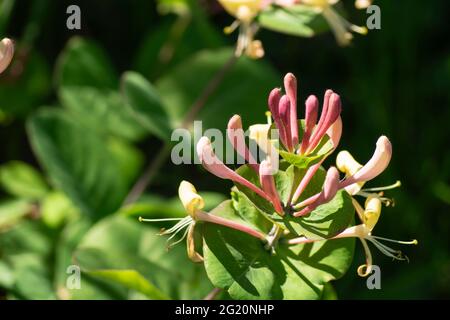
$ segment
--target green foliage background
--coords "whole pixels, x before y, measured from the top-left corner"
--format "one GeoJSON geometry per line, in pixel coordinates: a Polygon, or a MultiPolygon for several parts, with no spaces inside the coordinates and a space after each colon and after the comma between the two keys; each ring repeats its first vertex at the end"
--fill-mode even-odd
{"type": "MultiPolygon", "coordinates": [[[[70,292],[74,298],[203,298],[211,289],[210,284],[201,282],[205,271],[187,262],[182,244],[169,256],[164,251],[164,240],[155,236],[158,228],[131,222],[136,217],[184,216],[183,210],[175,197],[178,183],[183,179],[194,182],[198,189],[212,191],[205,195],[212,207],[229,194],[231,183],[220,182],[196,165],[175,166],[168,161],[158,173],[138,205],[120,210],[121,203],[146,163],[154,159],[173,128],[177,126],[212,75],[226,62],[232,51],[236,34],[225,36],[221,29],[233,21],[214,1],[191,2],[191,15],[169,13],[164,15],[155,2],[146,0],[76,1],[82,9],[82,31],[66,30],[66,7],[74,1],[18,0],[10,13],[7,5],[15,1],[2,0],[0,4],[0,34],[16,38],[19,48],[11,72],[0,77],[0,182],[2,186],[0,210],[0,298],[64,298],[65,269],[72,259],[73,249],[88,273],[102,263],[129,271],[125,273],[106,272],[89,276],[82,293],[70,292]],[[181,262],[187,266],[183,273],[177,267],[181,262]]],[[[391,192],[397,202],[395,207],[385,209],[376,230],[379,235],[402,239],[418,238],[420,246],[405,248],[411,263],[393,262],[375,251],[374,257],[382,272],[382,290],[367,290],[365,280],[357,277],[356,270],[364,258],[358,242],[351,269],[334,286],[339,298],[363,299],[384,298],[450,298],[450,259],[448,235],[450,228],[450,160],[448,123],[450,119],[450,64],[448,12],[450,7],[449,1],[378,0],[382,13],[382,29],[371,31],[366,37],[356,36],[350,48],[339,48],[330,32],[311,38],[300,38],[263,30],[259,34],[267,55],[260,61],[241,59],[210,98],[198,117],[206,127],[224,128],[231,114],[241,113],[245,126],[264,119],[267,94],[272,87],[281,85],[281,75],[292,71],[299,79],[299,99],[304,100],[310,93],[320,96],[330,87],[343,97],[344,133],[339,147],[350,150],[362,162],[372,154],[376,138],[382,133],[393,142],[394,156],[389,169],[375,181],[380,186],[402,180],[402,187],[391,192]]],[[[366,13],[356,10],[345,0],[350,20],[363,24],[366,13]]],[[[169,4],[183,1],[160,1],[169,4]]]]}

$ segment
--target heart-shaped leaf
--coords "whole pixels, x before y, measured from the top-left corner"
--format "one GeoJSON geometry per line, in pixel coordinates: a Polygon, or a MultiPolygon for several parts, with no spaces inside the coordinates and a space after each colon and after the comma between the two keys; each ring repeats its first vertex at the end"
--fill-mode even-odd
{"type": "Polygon", "coordinates": [[[118,82],[118,77],[106,53],[94,42],[78,37],[73,37],[68,43],[66,47],[59,57],[55,76],[56,82],[59,86],[90,86],[98,88],[105,88],[116,89],[118,82]]]}
{"type": "Polygon", "coordinates": [[[303,235],[311,239],[324,239],[333,237],[348,227],[354,216],[354,208],[349,194],[344,190],[340,190],[332,200],[318,207],[305,217],[300,217],[296,218],[288,215],[283,219],[285,224],[294,234],[303,235]]]}
{"type": "Polygon", "coordinates": [[[274,254],[264,248],[264,244],[258,239],[232,229],[211,224],[204,224],[203,227],[205,267],[209,278],[216,287],[226,289],[232,298],[237,299],[320,299],[326,283],[342,276],[348,268],[352,260],[354,245],[354,239],[345,239],[322,241],[311,244],[288,246],[282,243],[277,247],[274,254]]]}
{"type": "Polygon", "coordinates": [[[59,91],[59,97],[62,105],[70,111],[84,123],[103,133],[111,134],[118,137],[133,141],[141,139],[147,131],[140,125],[123,100],[120,94],[115,91],[107,89],[98,89],[93,87],[67,86],[63,86],[59,91]]]}

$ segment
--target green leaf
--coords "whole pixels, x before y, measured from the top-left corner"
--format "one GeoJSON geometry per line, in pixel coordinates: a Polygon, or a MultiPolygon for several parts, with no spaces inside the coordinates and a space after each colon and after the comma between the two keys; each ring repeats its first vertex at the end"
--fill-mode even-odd
{"type": "Polygon", "coordinates": [[[97,132],[80,124],[68,114],[57,110],[43,110],[30,119],[27,125],[30,140],[36,155],[57,189],[64,191],[67,195],[81,211],[96,219],[110,213],[115,212],[123,200],[127,192],[129,182],[124,180],[120,175],[121,166],[108,147],[104,137],[100,136],[97,132]]]}
{"type": "MultiPolygon", "coordinates": [[[[163,197],[151,194],[145,194],[137,202],[123,207],[118,213],[126,216],[138,218],[139,217],[150,218],[173,217],[186,217],[186,211],[178,197],[168,198],[163,197]]],[[[211,210],[227,199],[223,194],[212,192],[199,192],[200,196],[204,199],[205,205],[204,210],[207,211],[211,210]]]]}
{"type": "Polygon", "coordinates": [[[115,91],[107,89],[98,89],[91,87],[69,86],[63,86],[59,91],[59,95],[61,104],[81,120],[84,124],[88,125],[102,133],[111,134],[118,137],[133,141],[139,140],[145,135],[146,131],[136,120],[134,116],[126,105],[119,93],[115,91]]]}
{"type": "MultiPolygon", "coordinates": [[[[22,117],[26,116],[30,111],[40,105],[47,97],[51,90],[51,71],[49,66],[45,59],[36,51],[33,50],[28,53],[26,63],[18,62],[24,69],[17,75],[8,79],[5,72],[0,79],[0,122],[2,122],[2,117],[6,116],[6,118],[15,116],[22,117]]],[[[15,59],[19,59],[17,53],[15,59]]]]}
{"type": "Polygon", "coordinates": [[[41,174],[28,164],[20,161],[13,161],[1,166],[0,167],[0,184],[6,191],[12,195],[20,198],[37,199],[42,198],[48,191],[48,187],[41,174]]]}
{"type": "Polygon", "coordinates": [[[209,278],[216,287],[226,289],[232,298],[237,299],[321,299],[325,284],[330,281],[341,277],[349,267],[352,259],[354,247],[354,239],[345,239],[322,241],[311,244],[288,246],[281,243],[276,249],[274,254],[264,248],[264,244],[259,240],[241,232],[232,229],[211,224],[203,224],[205,267],[209,278]]]}
{"type": "Polygon", "coordinates": [[[51,253],[53,241],[52,236],[53,235],[45,225],[39,221],[34,220],[34,221],[26,219],[7,232],[0,233],[0,248],[2,248],[2,257],[9,257],[22,254],[23,253],[32,253],[44,257],[48,256],[51,253]]]}
{"type": "Polygon", "coordinates": [[[169,140],[172,130],[169,117],[166,108],[162,102],[156,89],[142,76],[134,72],[128,72],[123,75],[121,87],[125,100],[134,112],[137,120],[150,132],[156,135],[162,139],[169,140]]]}
{"type": "MultiPolygon", "coordinates": [[[[282,149],[278,150],[281,156],[284,160],[300,169],[305,169],[319,162],[331,154],[334,149],[333,143],[328,135],[324,135],[324,136],[319,143],[315,149],[307,155],[304,155],[293,153],[288,152],[282,149]]],[[[298,124],[299,126],[299,141],[301,141],[303,137],[304,129],[304,120],[299,120],[298,124]]]]}
{"type": "Polygon", "coordinates": [[[141,46],[136,57],[133,69],[141,73],[149,79],[157,79],[159,75],[165,74],[167,70],[179,63],[183,63],[185,59],[200,50],[216,48],[225,45],[223,34],[209,18],[209,14],[204,6],[196,1],[174,0],[163,0],[157,8],[164,8],[164,13],[171,11],[178,14],[173,20],[173,15],[161,18],[160,22],[152,28],[144,38],[141,46]]]}
{"type": "MultiPolygon", "coordinates": [[[[231,68],[217,88],[209,97],[195,118],[202,121],[203,128],[217,128],[224,131],[228,121],[234,114],[239,113],[244,120],[250,123],[265,119],[264,111],[266,111],[267,97],[263,93],[268,92],[274,87],[280,84],[281,77],[263,60],[256,61],[242,56],[231,68]]],[[[219,71],[234,55],[234,48],[223,48],[215,50],[203,50],[178,65],[157,81],[156,86],[174,127],[178,127],[182,122],[188,111],[200,96],[207,84],[211,82],[214,77],[219,71]]]]}
{"type": "Polygon", "coordinates": [[[327,283],[324,287],[323,296],[322,295],[322,300],[338,300],[337,292],[336,291],[331,283],[327,283]]]}
{"type": "MultiPolygon", "coordinates": [[[[162,292],[138,272],[135,270],[117,270],[111,269],[109,270],[85,270],[88,274],[94,277],[97,277],[114,282],[124,286],[127,288],[135,290],[144,294],[149,298],[153,300],[166,300],[170,298],[162,292]]],[[[78,259],[83,254],[79,251],[77,255],[78,259]]],[[[99,257],[95,257],[96,259],[99,257]]]]}
{"type": "Polygon", "coordinates": [[[20,220],[31,212],[34,205],[28,201],[24,200],[9,200],[7,201],[2,201],[0,204],[0,231],[8,229],[18,223],[20,220]]]}
{"type": "Polygon", "coordinates": [[[59,227],[66,221],[71,218],[76,217],[79,213],[77,209],[66,195],[60,192],[52,192],[47,195],[43,200],[41,204],[40,211],[43,222],[49,227],[54,229],[59,227]]]}
{"type": "Polygon", "coordinates": [[[46,267],[47,265],[42,256],[30,253],[19,254],[11,258],[12,267],[14,271],[14,276],[15,282],[12,290],[23,299],[34,300],[52,300],[56,298],[52,285],[50,270],[46,267]]]}
{"type": "Polygon", "coordinates": [[[338,234],[347,228],[354,216],[354,208],[349,194],[344,190],[340,190],[332,200],[318,207],[305,217],[297,218],[288,215],[283,219],[289,230],[291,230],[298,235],[303,235],[311,239],[324,239],[332,237],[338,234]]]}
{"type": "Polygon", "coordinates": [[[257,19],[260,25],[264,28],[291,35],[305,37],[311,37],[328,29],[327,24],[321,15],[319,11],[309,6],[303,5],[296,5],[291,7],[281,7],[273,6],[263,11],[259,14],[257,19]]]}
{"type": "MultiPolygon", "coordinates": [[[[284,172],[282,169],[283,164],[280,164],[280,168],[274,176],[276,187],[279,192],[280,198],[285,205],[290,196],[293,186],[295,176],[294,167],[290,165],[284,172]]],[[[273,218],[278,216],[275,212],[271,203],[258,195],[250,189],[239,184],[235,184],[236,188],[247,197],[250,202],[259,210],[267,216],[273,218]]],[[[236,170],[237,173],[258,187],[260,187],[259,175],[248,165],[243,165],[236,170]]]]}
{"type": "Polygon", "coordinates": [[[0,260],[0,287],[10,289],[13,285],[15,281],[14,277],[14,273],[11,267],[5,263],[0,260]]]}
{"type": "MultiPolygon", "coordinates": [[[[243,221],[247,222],[256,229],[261,231],[267,233],[269,232],[274,222],[266,215],[262,212],[248,199],[246,195],[241,192],[235,187],[232,190],[232,205],[234,210],[231,214],[231,216],[239,216],[243,221]]],[[[226,206],[221,205],[224,210],[218,210],[222,207],[215,208],[211,213],[225,217],[230,218],[230,214],[224,215],[221,211],[232,211],[226,206]]]]}
{"type": "Polygon", "coordinates": [[[144,164],[145,159],[143,153],[136,147],[130,143],[117,138],[110,138],[108,145],[108,149],[111,154],[116,161],[118,166],[118,170],[117,175],[127,182],[134,182],[140,173],[141,175],[141,170],[144,164]]]}
{"type": "MultiPolygon", "coordinates": [[[[198,299],[203,297],[212,289],[202,267],[191,262],[188,258],[184,244],[175,247],[167,252],[164,238],[158,235],[158,229],[120,215],[114,215],[99,222],[88,232],[81,242],[74,255],[75,259],[80,265],[83,270],[90,271],[86,274],[98,278],[92,271],[112,270],[116,271],[133,270],[134,276],[138,274],[144,278],[148,283],[156,288],[166,296],[176,299],[198,299]]],[[[137,287],[137,283],[132,284],[137,278],[126,283],[122,282],[121,287],[132,288],[126,291],[114,291],[123,299],[133,295],[137,287]]],[[[86,298],[80,290],[72,290],[75,298],[81,297],[86,298]]],[[[82,291],[84,285],[91,281],[82,276],[82,291]]],[[[113,282],[110,278],[105,284],[117,284],[117,278],[113,282]]]]}
{"type": "Polygon", "coordinates": [[[58,58],[57,67],[55,75],[57,86],[90,86],[98,88],[107,88],[116,89],[118,82],[118,77],[106,53],[94,42],[78,37],[73,37],[68,43],[66,47],[58,58]]]}

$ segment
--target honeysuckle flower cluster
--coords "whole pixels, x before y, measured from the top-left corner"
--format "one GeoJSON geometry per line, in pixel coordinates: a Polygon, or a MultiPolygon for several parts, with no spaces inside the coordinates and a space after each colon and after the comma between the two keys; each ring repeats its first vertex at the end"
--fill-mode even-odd
{"type": "MultiPolygon", "coordinates": [[[[361,224],[351,225],[339,233],[326,238],[312,238],[305,235],[292,233],[288,228],[283,229],[275,222],[270,232],[265,233],[246,224],[224,218],[204,211],[204,201],[192,184],[186,181],[181,182],[179,189],[179,196],[188,216],[179,220],[175,226],[161,233],[170,235],[169,242],[183,229],[182,236],[173,245],[187,238],[189,258],[198,262],[204,260],[194,244],[194,228],[199,223],[211,223],[221,225],[250,235],[260,240],[267,249],[273,250],[276,245],[281,244],[292,245],[354,237],[360,239],[366,255],[366,263],[357,269],[359,276],[367,276],[372,271],[372,256],[368,245],[369,241],[384,254],[394,259],[402,260],[407,259],[402,253],[387,246],[382,241],[393,242],[401,244],[417,244],[417,240],[409,241],[399,241],[372,235],[373,230],[379,220],[383,203],[387,206],[392,204],[392,200],[384,197],[383,191],[400,186],[399,182],[387,187],[363,189],[364,184],[381,174],[388,166],[392,156],[392,146],[386,135],[378,138],[372,157],[363,165],[357,162],[348,151],[340,151],[336,159],[336,166],[331,166],[326,172],[322,187],[317,193],[307,197],[301,197],[321,168],[323,162],[338,146],[342,133],[342,121],[341,117],[342,103],[339,95],[331,90],[325,92],[319,117],[319,100],[314,94],[307,98],[305,104],[305,118],[299,121],[297,117],[297,78],[289,72],[284,79],[284,94],[280,88],[274,88],[270,93],[268,99],[269,115],[267,123],[250,126],[249,138],[255,141],[263,153],[262,158],[251,153],[247,145],[240,115],[234,115],[228,122],[227,135],[236,152],[243,157],[258,178],[258,182],[251,181],[222,162],[216,154],[209,138],[203,137],[197,142],[196,151],[202,165],[208,172],[222,179],[230,180],[270,204],[271,209],[263,213],[281,222],[285,219],[305,219],[320,206],[332,201],[340,190],[348,194],[361,224]],[[291,186],[288,199],[283,201],[275,180],[280,163],[288,163],[293,158],[303,161],[299,170],[304,170],[300,180],[291,186]],[[365,198],[364,209],[356,199],[356,196],[365,198]],[[272,129],[279,133],[274,137],[271,133],[272,129]],[[329,145],[323,154],[324,145],[329,145]],[[344,174],[342,178],[340,172],[344,174]]],[[[149,220],[141,219],[145,221],[165,221],[174,219],[149,220]]]]}
{"type": "Polygon", "coordinates": [[[5,38],[0,41],[0,74],[4,72],[11,62],[14,54],[14,46],[13,42],[9,39],[5,38]]]}
{"type": "MultiPolygon", "coordinates": [[[[229,34],[239,28],[239,34],[235,54],[240,57],[243,54],[255,59],[260,58],[264,55],[264,49],[261,41],[253,39],[259,28],[258,23],[254,21],[260,13],[268,8],[275,7],[288,9],[294,6],[304,5],[312,8],[323,16],[328,23],[336,38],[338,44],[344,46],[349,44],[353,37],[352,32],[358,33],[364,35],[367,33],[367,28],[355,25],[349,22],[338,13],[334,7],[340,0],[218,0],[225,10],[236,19],[232,24],[224,29],[225,33],[229,34]]],[[[359,9],[365,9],[371,4],[372,0],[355,0],[355,7],[359,9]]]]}

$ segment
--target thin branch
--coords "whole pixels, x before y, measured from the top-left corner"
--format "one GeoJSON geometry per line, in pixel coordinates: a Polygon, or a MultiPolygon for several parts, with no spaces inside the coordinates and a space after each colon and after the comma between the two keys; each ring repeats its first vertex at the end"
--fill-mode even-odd
{"type": "Polygon", "coordinates": [[[215,288],[202,300],[215,300],[217,297],[222,291],[222,289],[220,288],[215,288]]]}
{"type": "MultiPolygon", "coordinates": [[[[217,89],[227,74],[239,59],[233,54],[223,66],[214,76],[194,103],[192,104],[183,121],[181,127],[186,128],[190,125],[195,118],[205,105],[209,98],[217,89]]],[[[157,157],[146,167],[143,174],[134,185],[122,205],[127,205],[135,202],[152,182],[152,181],[166,160],[170,153],[171,147],[170,143],[166,142],[158,153],[157,157]]]]}

